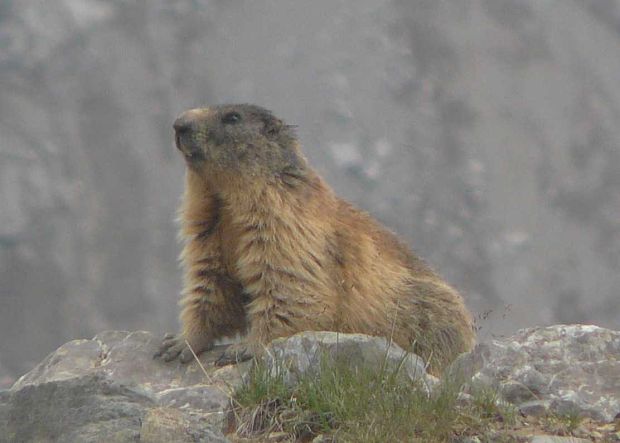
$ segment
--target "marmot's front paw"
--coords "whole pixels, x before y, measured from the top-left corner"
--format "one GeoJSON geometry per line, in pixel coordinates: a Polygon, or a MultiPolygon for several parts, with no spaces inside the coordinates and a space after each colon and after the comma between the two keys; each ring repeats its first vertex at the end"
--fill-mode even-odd
{"type": "Polygon", "coordinates": [[[164,361],[168,362],[178,358],[181,363],[188,363],[194,358],[191,350],[197,355],[212,348],[213,344],[211,340],[203,339],[198,339],[186,340],[184,336],[180,334],[176,336],[172,334],[166,334],[158,351],[154,354],[154,358],[158,358],[161,357],[164,361]],[[188,342],[192,349],[190,350],[188,342]]]}
{"type": "Polygon", "coordinates": [[[245,342],[241,342],[228,346],[226,349],[215,362],[215,366],[223,366],[231,364],[236,364],[253,358],[256,354],[254,347],[245,342]]]}

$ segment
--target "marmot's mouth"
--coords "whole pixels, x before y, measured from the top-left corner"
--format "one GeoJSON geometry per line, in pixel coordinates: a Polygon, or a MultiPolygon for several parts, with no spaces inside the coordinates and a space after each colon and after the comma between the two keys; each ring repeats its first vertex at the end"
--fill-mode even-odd
{"type": "Polygon", "coordinates": [[[197,146],[190,134],[179,134],[178,131],[175,135],[175,143],[177,148],[183,155],[188,161],[192,161],[197,160],[203,157],[201,152],[199,146],[197,146]]]}

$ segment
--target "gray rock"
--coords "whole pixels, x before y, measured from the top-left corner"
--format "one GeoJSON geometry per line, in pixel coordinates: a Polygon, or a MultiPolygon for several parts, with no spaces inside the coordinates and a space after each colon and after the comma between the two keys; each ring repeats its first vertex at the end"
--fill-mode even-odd
{"type": "Polygon", "coordinates": [[[220,432],[205,424],[208,423],[202,416],[194,414],[187,414],[177,409],[161,407],[148,410],[145,416],[141,427],[140,438],[140,443],[224,443],[228,441],[220,432]]]}
{"type": "Polygon", "coordinates": [[[331,365],[338,361],[345,361],[352,367],[361,366],[379,369],[384,367],[388,370],[399,370],[399,374],[413,380],[419,380],[428,392],[438,380],[431,375],[427,374],[424,361],[416,355],[405,351],[395,344],[382,337],[373,337],[361,334],[349,334],[321,331],[307,331],[285,338],[274,340],[269,347],[264,358],[268,366],[274,370],[283,370],[285,378],[290,383],[294,383],[299,376],[320,367],[323,358],[328,358],[331,365]]]}
{"type": "Polygon", "coordinates": [[[559,414],[577,413],[600,420],[611,421],[620,411],[620,332],[589,325],[556,325],[521,330],[509,338],[496,340],[477,346],[472,353],[462,357],[456,364],[459,369],[473,374],[473,381],[497,386],[508,401],[518,405],[522,411],[529,411],[535,414],[542,412],[543,407],[559,414]]]}
{"type": "Polygon", "coordinates": [[[159,404],[177,408],[186,408],[199,409],[207,412],[211,412],[219,411],[228,404],[229,395],[227,389],[226,391],[221,387],[217,387],[209,385],[193,385],[193,386],[169,389],[159,392],[156,397],[159,404]]]}
{"type": "Polygon", "coordinates": [[[138,392],[119,384],[112,382],[101,375],[93,374],[84,376],[32,385],[11,392],[2,399],[3,406],[2,413],[7,426],[1,431],[0,441],[12,442],[43,441],[76,442],[96,442],[105,441],[116,442],[135,441],[139,438],[141,421],[146,409],[153,404],[152,399],[138,392]]]}
{"type": "MultiPolygon", "coordinates": [[[[16,382],[10,390],[0,392],[0,443],[52,441],[57,442],[140,442],[155,443],[226,442],[222,430],[230,393],[242,381],[247,364],[217,368],[212,364],[221,352],[219,348],[199,356],[202,367],[196,362],[186,365],[167,363],[151,358],[160,341],[148,332],[107,331],[90,340],[74,340],[62,346],[16,382]]],[[[597,419],[612,420],[619,410],[620,386],[620,333],[593,326],[577,325],[559,325],[518,331],[515,336],[481,345],[455,363],[454,371],[470,371],[474,382],[494,385],[525,414],[540,415],[549,410],[560,414],[577,412],[597,419]]],[[[305,332],[271,342],[264,357],[270,367],[283,369],[290,384],[302,374],[316,370],[326,357],[328,365],[343,360],[350,366],[398,369],[400,376],[421,382],[429,391],[437,380],[426,373],[423,360],[382,338],[330,332],[305,332]]],[[[532,442],[578,442],[582,440],[537,435],[532,442]]],[[[469,395],[464,392],[460,401],[467,402],[469,395]]]]}
{"type": "Polygon", "coordinates": [[[533,401],[529,401],[519,404],[519,410],[522,414],[530,416],[540,416],[544,415],[548,412],[549,408],[549,401],[544,401],[535,400],[533,401]]]}
{"type": "Polygon", "coordinates": [[[19,379],[10,390],[0,393],[0,442],[56,441],[61,442],[226,442],[221,430],[225,411],[229,403],[228,394],[241,379],[239,374],[235,377],[230,368],[214,369],[212,362],[220,353],[219,349],[200,356],[207,375],[196,362],[183,366],[176,362],[166,363],[152,358],[160,341],[147,332],[108,331],[98,335],[93,340],[75,340],[67,343],[51,354],[31,371],[19,379]]]}

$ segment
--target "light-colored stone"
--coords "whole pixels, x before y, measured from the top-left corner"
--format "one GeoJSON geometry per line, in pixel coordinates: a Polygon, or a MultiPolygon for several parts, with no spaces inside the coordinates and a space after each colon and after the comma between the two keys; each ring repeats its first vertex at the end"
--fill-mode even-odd
{"type": "Polygon", "coordinates": [[[177,362],[166,363],[152,357],[161,342],[149,332],[106,331],[89,340],[75,340],[64,344],[16,382],[10,390],[0,394],[0,442],[27,441],[98,442],[134,442],[138,440],[153,443],[226,442],[221,431],[230,393],[240,382],[241,375],[234,377],[230,370],[216,369],[213,362],[221,352],[220,348],[200,356],[202,367],[195,361],[183,366],[177,362]]]}
{"type": "Polygon", "coordinates": [[[362,334],[349,334],[321,331],[307,331],[285,338],[274,340],[268,348],[264,358],[267,364],[274,372],[280,370],[284,371],[285,379],[294,384],[299,376],[309,371],[314,371],[321,367],[322,359],[327,358],[330,367],[339,362],[345,362],[350,367],[357,367],[373,368],[377,370],[398,371],[399,375],[414,381],[419,381],[422,387],[430,391],[437,382],[436,378],[426,372],[424,361],[416,355],[405,351],[395,344],[384,338],[367,336],[362,334]]]}
{"type": "Polygon", "coordinates": [[[620,410],[620,332],[589,325],[556,325],[521,330],[511,337],[479,345],[471,354],[462,357],[456,364],[459,370],[473,374],[473,382],[493,385],[499,388],[507,400],[521,407],[527,408],[540,401],[553,412],[561,415],[578,414],[609,422],[620,410]]]}

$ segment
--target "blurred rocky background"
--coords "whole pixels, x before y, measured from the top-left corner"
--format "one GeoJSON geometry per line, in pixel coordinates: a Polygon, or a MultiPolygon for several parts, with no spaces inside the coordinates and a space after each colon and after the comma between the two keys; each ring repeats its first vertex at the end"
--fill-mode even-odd
{"type": "Polygon", "coordinates": [[[104,329],[147,329],[158,333],[176,329],[180,273],[177,266],[175,211],[183,185],[184,163],[173,147],[171,123],[181,110],[210,103],[252,102],[266,107],[296,126],[310,160],[340,194],[368,211],[396,231],[463,293],[480,319],[480,339],[513,332],[517,327],[583,321],[620,330],[620,0],[325,0],[303,1],[111,0],[3,0],[0,5],[0,385],[6,385],[68,339],[91,336],[104,329]]]}

